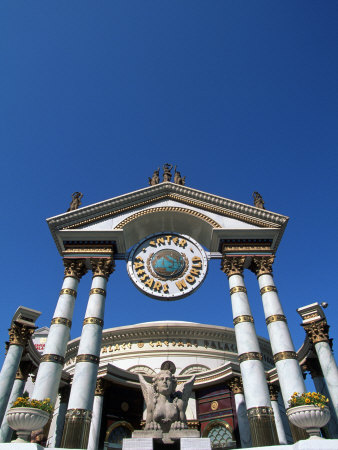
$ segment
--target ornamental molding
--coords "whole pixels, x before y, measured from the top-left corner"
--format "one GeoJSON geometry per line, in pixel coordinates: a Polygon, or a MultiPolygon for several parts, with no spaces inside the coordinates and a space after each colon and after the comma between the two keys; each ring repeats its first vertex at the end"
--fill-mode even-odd
{"type": "Polygon", "coordinates": [[[330,343],[329,334],[329,330],[330,326],[327,324],[326,319],[322,319],[322,320],[306,324],[302,324],[303,328],[304,328],[311,343],[314,344],[321,342],[326,342],[330,343]]]}
{"type": "Polygon", "coordinates": [[[61,246],[56,235],[58,231],[64,229],[70,230],[113,217],[125,212],[145,207],[160,200],[174,200],[182,203],[188,206],[194,207],[209,212],[232,218],[264,228],[271,228],[280,229],[278,241],[280,240],[287,223],[288,217],[249,205],[238,202],[191,188],[169,182],[165,182],[157,185],[148,187],[104,201],[55,216],[46,220],[60,252],[62,252],[61,246]]]}
{"type": "MultiPolygon", "coordinates": [[[[261,276],[261,275],[265,275],[267,274],[272,275],[272,267],[274,260],[274,256],[255,256],[257,257],[253,257],[252,262],[250,268],[250,270],[256,274],[257,278],[261,276]]],[[[268,291],[262,291],[261,295],[266,292],[268,291]]]]}
{"type": "Polygon", "coordinates": [[[244,269],[245,259],[247,259],[243,256],[234,256],[228,257],[230,256],[224,256],[222,259],[221,265],[221,269],[228,277],[228,278],[234,275],[242,275],[244,269]]]}
{"type": "Polygon", "coordinates": [[[29,327],[25,325],[18,322],[14,321],[11,326],[12,327],[8,330],[9,332],[9,345],[17,345],[25,347],[36,329],[36,327],[29,327]]]}

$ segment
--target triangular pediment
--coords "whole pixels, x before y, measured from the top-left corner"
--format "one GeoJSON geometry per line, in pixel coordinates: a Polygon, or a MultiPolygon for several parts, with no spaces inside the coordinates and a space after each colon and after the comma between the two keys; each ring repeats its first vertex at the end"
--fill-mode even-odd
{"type": "Polygon", "coordinates": [[[189,231],[189,227],[196,232],[195,237],[203,244],[215,251],[216,240],[215,236],[222,234],[222,230],[237,230],[239,234],[259,237],[269,235],[268,230],[274,230],[271,236],[281,235],[288,219],[288,217],[215,195],[169,182],[165,182],[110,199],[53,217],[47,220],[48,224],[60,250],[62,246],[60,237],[82,236],[86,239],[96,236],[101,238],[108,235],[119,243],[118,247],[124,250],[133,244],[135,240],[157,231],[177,231],[183,233],[189,231]]]}

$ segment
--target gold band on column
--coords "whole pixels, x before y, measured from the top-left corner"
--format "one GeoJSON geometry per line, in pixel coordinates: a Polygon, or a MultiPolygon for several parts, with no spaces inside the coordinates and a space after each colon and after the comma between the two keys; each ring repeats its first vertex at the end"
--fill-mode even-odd
{"type": "Polygon", "coordinates": [[[262,361],[262,354],[258,352],[246,352],[248,353],[243,353],[239,355],[238,354],[238,359],[240,363],[241,363],[248,360],[257,360],[262,361]]]}
{"type": "Polygon", "coordinates": [[[242,292],[247,293],[247,291],[245,287],[243,286],[236,286],[230,289],[230,295],[234,295],[232,294],[237,293],[242,292]]]}
{"type": "Polygon", "coordinates": [[[254,320],[252,316],[250,315],[240,315],[242,316],[237,316],[233,321],[234,326],[240,323],[247,322],[254,323],[254,320]]]}
{"type": "Polygon", "coordinates": [[[282,352],[277,353],[273,356],[274,362],[275,363],[277,363],[279,361],[287,359],[297,359],[297,354],[293,351],[284,351],[282,352]]]}
{"type": "Polygon", "coordinates": [[[271,292],[277,292],[277,288],[275,286],[269,285],[267,286],[265,286],[260,289],[260,294],[263,295],[264,293],[271,292]]]}
{"type": "Polygon", "coordinates": [[[69,409],[66,414],[64,429],[62,439],[61,448],[87,448],[91,421],[92,417],[92,412],[84,409],[69,409]]]}
{"type": "Polygon", "coordinates": [[[274,314],[276,315],[272,315],[266,318],[266,325],[269,325],[271,323],[280,321],[287,322],[286,317],[284,315],[280,314],[274,314]]]}
{"type": "Polygon", "coordinates": [[[44,354],[41,358],[40,362],[52,362],[64,365],[65,358],[59,355],[55,354],[44,354]]]}
{"type": "Polygon", "coordinates": [[[90,354],[80,354],[82,355],[77,355],[76,359],[76,363],[83,362],[88,362],[92,363],[99,364],[99,362],[100,358],[98,356],[90,354]]]}
{"type": "Polygon", "coordinates": [[[83,324],[83,325],[90,324],[95,324],[100,326],[103,327],[104,321],[102,319],[94,317],[88,317],[84,319],[83,324]]]}
{"type": "Polygon", "coordinates": [[[72,322],[72,321],[66,318],[60,317],[56,317],[52,319],[51,324],[51,325],[56,324],[61,324],[66,326],[70,328],[71,328],[72,322]]]}
{"type": "Polygon", "coordinates": [[[60,294],[60,296],[65,294],[73,296],[75,299],[77,296],[77,291],[73,289],[68,288],[65,288],[61,289],[59,296],[60,294]]]}
{"type": "Polygon", "coordinates": [[[271,407],[255,407],[247,409],[247,413],[249,421],[250,428],[253,447],[258,447],[272,445],[277,445],[279,444],[277,432],[274,417],[273,411],[271,407]]]}
{"type": "Polygon", "coordinates": [[[89,293],[90,295],[95,294],[99,294],[103,296],[106,296],[106,291],[104,289],[98,288],[92,288],[89,293]]]}

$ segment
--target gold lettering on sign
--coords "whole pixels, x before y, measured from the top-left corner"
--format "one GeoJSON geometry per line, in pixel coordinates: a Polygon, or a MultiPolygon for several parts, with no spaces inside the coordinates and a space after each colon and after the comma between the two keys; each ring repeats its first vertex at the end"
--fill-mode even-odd
{"type": "Polygon", "coordinates": [[[135,269],[144,268],[144,263],[140,262],[136,262],[135,261],[134,266],[135,269]]]}
{"type": "Polygon", "coordinates": [[[195,277],[189,273],[185,278],[186,281],[190,284],[194,284],[195,282],[195,277]]]}
{"type": "Polygon", "coordinates": [[[165,344],[168,348],[169,345],[169,342],[168,341],[164,341],[164,346],[165,344]]]}
{"type": "Polygon", "coordinates": [[[178,245],[179,239],[178,237],[174,237],[172,240],[175,245],[178,245]]]}
{"type": "Polygon", "coordinates": [[[162,288],[162,284],[158,281],[156,281],[153,286],[153,290],[159,292],[160,292],[162,288]]]}
{"type": "Polygon", "coordinates": [[[156,346],[157,347],[162,347],[162,342],[161,341],[157,341],[156,346]]]}
{"type": "Polygon", "coordinates": [[[147,282],[146,280],[144,284],[150,288],[152,288],[153,282],[154,284],[154,279],[150,278],[147,282]]]}
{"type": "Polygon", "coordinates": [[[180,280],[175,283],[176,285],[179,289],[181,291],[188,288],[187,287],[187,286],[184,280],[182,280],[184,279],[180,280]]]}
{"type": "Polygon", "coordinates": [[[163,292],[166,293],[169,291],[169,288],[167,284],[164,284],[163,287],[163,292]]]}
{"type": "Polygon", "coordinates": [[[197,269],[193,268],[190,270],[190,274],[194,275],[198,277],[200,274],[200,273],[197,269]]]}
{"type": "Polygon", "coordinates": [[[165,243],[164,237],[161,237],[157,238],[157,245],[164,245],[165,243]]]}
{"type": "Polygon", "coordinates": [[[166,238],[168,244],[170,244],[170,242],[172,238],[172,236],[171,235],[167,235],[166,238]]]}
{"type": "Polygon", "coordinates": [[[183,248],[185,248],[187,244],[187,241],[183,239],[181,239],[179,243],[179,246],[183,248]]]}
{"type": "Polygon", "coordinates": [[[107,348],[105,345],[102,350],[102,353],[107,353],[107,348]]]}

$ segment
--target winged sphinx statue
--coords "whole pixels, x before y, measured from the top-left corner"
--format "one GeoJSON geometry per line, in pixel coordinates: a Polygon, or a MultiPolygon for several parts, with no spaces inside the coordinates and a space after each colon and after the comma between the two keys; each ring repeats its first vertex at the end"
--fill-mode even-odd
{"type": "Polygon", "coordinates": [[[185,413],[195,378],[195,374],[187,382],[180,384],[177,388],[177,382],[175,377],[170,370],[162,370],[153,378],[152,383],[148,383],[140,373],[139,378],[143,394],[147,409],[147,413],[145,430],[161,431],[166,434],[171,430],[182,430],[188,428],[187,421],[185,413]]]}

